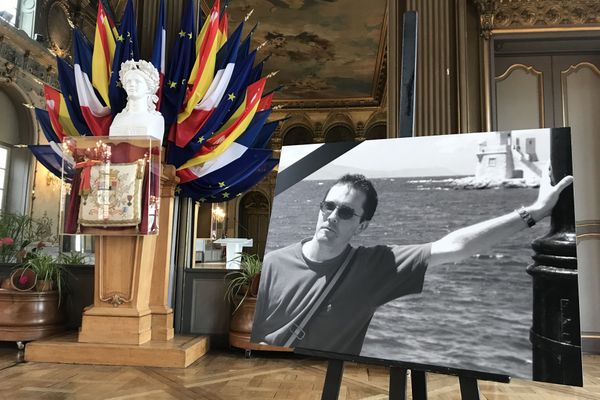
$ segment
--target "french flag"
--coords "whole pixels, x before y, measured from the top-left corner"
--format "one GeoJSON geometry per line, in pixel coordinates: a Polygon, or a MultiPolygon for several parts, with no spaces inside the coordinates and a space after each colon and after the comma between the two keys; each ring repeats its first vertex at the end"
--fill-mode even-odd
{"type": "Polygon", "coordinates": [[[112,118],[111,109],[103,105],[93,88],[90,78],[92,63],[92,52],[83,35],[79,30],[74,29],[74,47],[73,51],[74,63],[74,72],[78,98],[82,114],[89,128],[94,136],[108,136],[112,118]]]}
{"type": "Polygon", "coordinates": [[[165,73],[166,69],[165,64],[165,52],[166,34],[165,23],[164,0],[161,0],[154,40],[154,46],[151,58],[151,62],[159,72],[160,80],[159,88],[157,93],[158,101],[155,108],[160,111],[160,105],[162,98],[162,91],[165,73]]]}

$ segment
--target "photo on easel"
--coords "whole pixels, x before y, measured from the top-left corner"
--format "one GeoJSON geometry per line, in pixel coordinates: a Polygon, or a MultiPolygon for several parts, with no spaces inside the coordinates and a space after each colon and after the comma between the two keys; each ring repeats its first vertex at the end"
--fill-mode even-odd
{"type": "Polygon", "coordinates": [[[547,382],[582,386],[582,376],[570,137],[569,128],[562,128],[376,140],[360,142],[284,146],[282,150],[252,335],[253,342],[360,357],[495,374],[547,382]]]}

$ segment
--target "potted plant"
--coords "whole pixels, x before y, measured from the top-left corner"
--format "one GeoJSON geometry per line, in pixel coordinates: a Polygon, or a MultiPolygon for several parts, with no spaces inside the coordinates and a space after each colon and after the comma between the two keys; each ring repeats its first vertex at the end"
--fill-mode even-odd
{"type": "MultiPolygon", "coordinates": [[[[24,284],[28,282],[20,282],[30,274],[37,278],[36,290],[14,290],[0,289],[0,340],[16,341],[20,342],[34,340],[49,336],[64,330],[64,324],[65,318],[64,309],[61,305],[62,294],[64,290],[64,267],[58,263],[54,257],[37,251],[33,251],[28,254],[27,259],[23,265],[15,270],[12,276],[17,284],[24,284]]],[[[27,281],[33,280],[28,277],[27,281]]]]}
{"type": "Polygon", "coordinates": [[[229,342],[231,346],[242,348],[248,350],[257,348],[250,343],[250,338],[256,305],[256,299],[262,266],[262,262],[257,254],[251,254],[243,253],[239,256],[240,262],[240,269],[228,273],[225,277],[227,281],[225,290],[226,298],[232,304],[233,308],[229,331],[229,342]]]}
{"type": "Polygon", "coordinates": [[[84,253],[73,251],[67,253],[61,253],[58,259],[59,263],[63,265],[87,265],[88,255],[84,253]]]}
{"type": "Polygon", "coordinates": [[[37,276],[36,290],[39,292],[47,292],[55,290],[58,292],[58,306],[60,307],[63,291],[65,287],[65,275],[67,272],[64,266],[56,259],[53,256],[37,252],[36,253],[32,253],[23,266],[26,269],[32,270],[37,276]]]}
{"type": "Polygon", "coordinates": [[[245,300],[249,297],[256,297],[258,290],[261,268],[262,270],[262,262],[256,254],[251,254],[243,253],[238,257],[240,260],[240,269],[228,273],[225,277],[228,281],[226,285],[226,297],[234,306],[233,315],[237,312],[245,300]]]}

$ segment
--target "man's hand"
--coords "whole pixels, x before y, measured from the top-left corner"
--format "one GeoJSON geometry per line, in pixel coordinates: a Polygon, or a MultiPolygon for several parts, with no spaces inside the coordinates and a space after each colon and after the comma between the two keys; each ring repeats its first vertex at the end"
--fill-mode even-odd
{"type": "Polygon", "coordinates": [[[548,167],[543,170],[540,182],[538,197],[534,204],[529,207],[529,211],[536,222],[549,215],[556,204],[562,191],[573,183],[573,176],[566,176],[554,186],[552,186],[550,178],[550,164],[548,167]]]}
{"type": "MultiPolygon", "coordinates": [[[[511,212],[505,215],[462,228],[448,234],[439,240],[432,243],[431,251],[430,266],[451,262],[455,262],[488,248],[526,228],[528,224],[524,222],[518,212],[511,212]]],[[[556,204],[562,191],[572,183],[573,177],[568,175],[555,185],[551,185],[549,170],[545,168],[540,181],[540,186],[536,202],[525,208],[536,222],[549,215],[556,204]]]]}

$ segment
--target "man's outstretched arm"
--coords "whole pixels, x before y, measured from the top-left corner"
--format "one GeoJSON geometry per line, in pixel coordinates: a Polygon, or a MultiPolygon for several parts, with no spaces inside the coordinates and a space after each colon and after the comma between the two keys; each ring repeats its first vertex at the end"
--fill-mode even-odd
{"type": "MultiPolygon", "coordinates": [[[[507,238],[528,226],[525,220],[516,211],[505,215],[478,223],[452,232],[432,244],[429,266],[458,261],[487,248],[507,238]]],[[[550,181],[549,172],[545,171],[542,175],[537,201],[525,209],[536,222],[549,215],[556,204],[560,194],[573,180],[572,175],[564,178],[553,187],[550,181]]]]}

